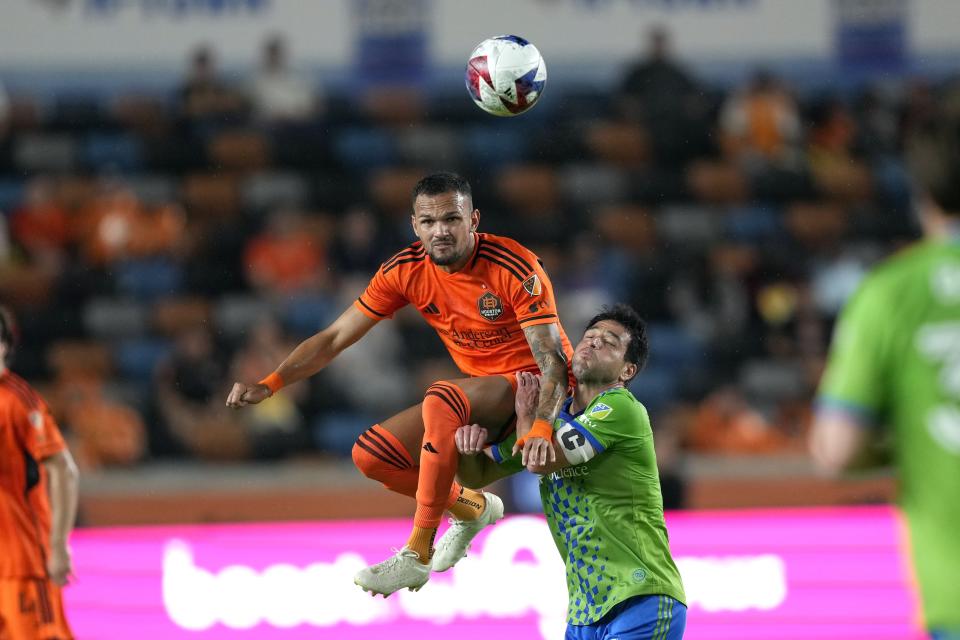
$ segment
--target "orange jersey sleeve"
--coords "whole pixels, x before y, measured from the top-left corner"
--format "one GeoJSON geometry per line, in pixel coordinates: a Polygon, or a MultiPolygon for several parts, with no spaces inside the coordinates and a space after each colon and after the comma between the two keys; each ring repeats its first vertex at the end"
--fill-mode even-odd
{"type": "Polygon", "coordinates": [[[370,281],[364,292],[360,296],[354,304],[360,311],[372,319],[378,320],[392,317],[394,313],[409,303],[404,293],[404,287],[399,277],[403,265],[425,261],[426,256],[422,244],[419,240],[384,262],[370,281]]]}
{"type": "Polygon", "coordinates": [[[484,236],[480,241],[479,255],[502,267],[502,279],[505,290],[509,292],[509,301],[514,311],[515,316],[521,328],[542,324],[559,323],[559,319],[552,284],[541,263],[535,254],[515,241],[504,237],[484,236]]]}

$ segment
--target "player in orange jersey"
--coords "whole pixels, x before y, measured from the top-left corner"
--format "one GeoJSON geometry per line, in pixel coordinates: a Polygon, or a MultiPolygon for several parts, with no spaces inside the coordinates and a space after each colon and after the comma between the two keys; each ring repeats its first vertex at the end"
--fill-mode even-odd
{"type": "Polygon", "coordinates": [[[315,374],[379,322],[411,303],[438,333],[461,372],[471,377],[435,383],[426,391],[423,402],[371,427],[359,437],[353,450],[354,462],[365,475],[382,483],[389,489],[416,498],[417,507],[410,539],[396,555],[357,574],[355,582],[367,590],[385,595],[402,588],[418,589],[428,581],[430,570],[446,570],[464,556],[470,541],[481,529],[503,517],[503,504],[497,496],[464,488],[455,479],[459,458],[454,439],[458,427],[475,422],[501,432],[513,419],[515,371],[532,371],[544,375],[534,427],[518,434],[525,458],[553,459],[552,424],[569,385],[568,363],[573,350],[558,321],[552,285],[534,253],[511,239],[477,232],[480,214],[474,207],[469,182],[453,173],[440,173],[424,177],[414,188],[412,226],[419,240],[384,262],[359,299],[328,327],[301,343],[272,374],[255,384],[235,383],[226,402],[232,408],[260,402],[282,387],[315,374]],[[440,540],[433,556],[433,541],[444,509],[454,516],[451,527],[440,540]]]}
{"type": "Polygon", "coordinates": [[[71,572],[71,559],[67,541],[75,519],[78,493],[78,476],[76,466],[45,403],[25,381],[6,367],[14,348],[16,331],[11,314],[0,306],[0,640],[68,640],[73,638],[64,616],[61,591],[71,572]]]}

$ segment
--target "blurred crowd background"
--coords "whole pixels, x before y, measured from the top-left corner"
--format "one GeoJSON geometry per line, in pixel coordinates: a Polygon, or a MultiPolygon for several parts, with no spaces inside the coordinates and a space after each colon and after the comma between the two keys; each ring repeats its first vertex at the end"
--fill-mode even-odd
{"type": "Polygon", "coordinates": [[[960,87],[947,76],[906,74],[839,86],[809,78],[801,87],[759,64],[736,82],[717,82],[688,68],[665,27],[639,27],[635,59],[616,61],[616,78],[604,86],[548,85],[541,104],[519,119],[495,119],[475,108],[459,81],[441,93],[422,85],[373,87],[361,93],[339,91],[319,75],[296,71],[297,52],[280,33],[254,43],[257,69],[241,75],[222,72],[216,46],[201,43],[190,53],[178,84],[159,91],[34,93],[0,89],[0,299],[16,311],[23,335],[13,368],[37,386],[48,400],[85,472],[163,461],[304,461],[321,466],[347,458],[355,437],[368,426],[419,400],[431,381],[459,375],[434,335],[411,309],[382,324],[320,374],[247,411],[231,412],[223,404],[233,380],[258,380],[273,369],[297,342],[328,324],[358,295],[381,262],[412,240],[410,189],[427,171],[454,169],[472,182],[483,231],[513,237],[538,252],[553,280],[565,329],[573,337],[604,302],[625,301],[636,307],[650,324],[651,362],[631,388],[651,411],[664,468],[668,505],[681,507],[684,455],[802,456],[813,395],[837,312],[870,266],[918,236],[904,159],[929,147],[928,125],[941,108],[960,110],[960,87]]]}

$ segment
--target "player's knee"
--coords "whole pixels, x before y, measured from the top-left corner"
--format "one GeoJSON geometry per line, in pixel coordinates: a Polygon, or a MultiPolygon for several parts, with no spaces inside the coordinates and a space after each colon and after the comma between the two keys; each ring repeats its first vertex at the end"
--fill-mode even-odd
{"type": "Polygon", "coordinates": [[[364,475],[369,478],[376,479],[379,474],[377,472],[382,466],[382,462],[369,451],[369,446],[362,441],[363,435],[355,441],[351,452],[353,461],[358,470],[364,475]]]}
{"type": "Polygon", "coordinates": [[[469,400],[464,392],[458,385],[448,382],[437,382],[430,386],[425,393],[423,404],[424,422],[425,428],[429,428],[436,422],[428,419],[428,414],[441,413],[452,418],[458,427],[469,423],[471,412],[469,400]]]}

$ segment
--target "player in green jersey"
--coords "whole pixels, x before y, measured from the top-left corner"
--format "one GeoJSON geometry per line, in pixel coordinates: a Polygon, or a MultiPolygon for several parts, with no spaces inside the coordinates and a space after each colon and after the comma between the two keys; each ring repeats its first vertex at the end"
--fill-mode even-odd
{"type": "Polygon", "coordinates": [[[960,640],[960,134],[960,120],[941,119],[941,131],[933,131],[925,163],[911,162],[911,168],[921,192],[919,211],[925,239],[883,263],[864,280],[841,314],[818,395],[818,409],[810,440],[813,457],[825,470],[836,473],[852,465],[883,428],[888,430],[898,478],[898,501],[908,525],[911,554],[921,598],[925,628],[938,640],[960,640]]]}
{"type": "MultiPolygon", "coordinates": [[[[567,640],[678,640],[683,634],[686,618],[685,596],[680,575],[669,550],[650,420],[644,407],[625,387],[646,362],[648,347],[643,322],[632,308],[618,304],[594,317],[575,350],[571,366],[578,385],[554,422],[555,436],[550,455],[527,460],[512,438],[485,449],[486,431],[477,425],[463,426],[455,436],[461,454],[461,480],[480,485],[524,467],[540,475],[541,500],[554,541],[565,563],[569,598],[567,640]]],[[[538,389],[537,376],[518,373],[517,421],[533,422],[538,389]]]]}

